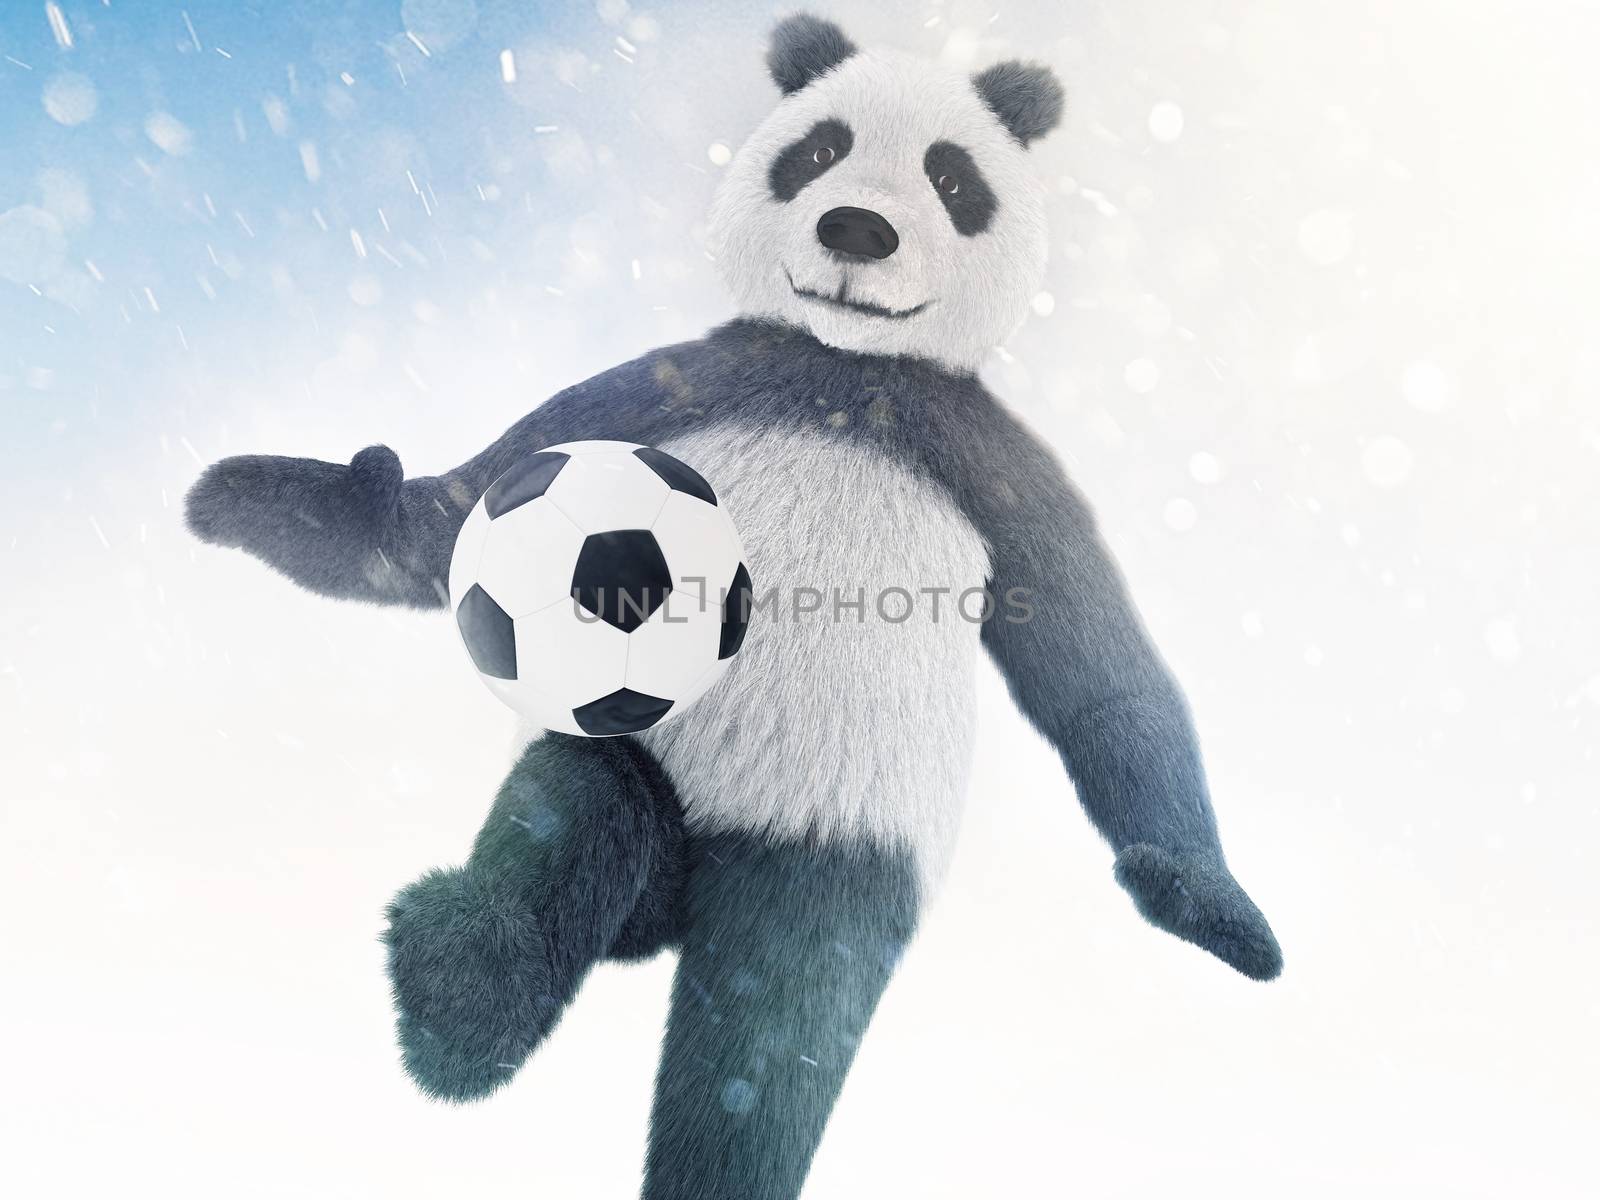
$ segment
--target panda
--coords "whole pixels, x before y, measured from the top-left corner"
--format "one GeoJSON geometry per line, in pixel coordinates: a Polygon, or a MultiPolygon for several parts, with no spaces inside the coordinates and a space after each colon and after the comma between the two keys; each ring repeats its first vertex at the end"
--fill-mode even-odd
{"type": "Polygon", "coordinates": [[[1147,919],[1261,981],[1279,973],[1282,955],[1266,920],[1226,868],[1187,704],[1146,634],[1086,506],[1047,449],[979,383],[979,363],[1021,320],[1041,280],[1046,244],[1042,190],[1030,175],[1027,148],[1059,123],[1063,90],[1046,67],[1008,60],[970,76],[896,51],[862,52],[836,24],[801,14],[776,26],[766,60],[782,98],[732,160],[713,205],[713,253],[738,303],[738,315],[698,340],[655,350],[553,396],[472,460],[442,476],[406,480],[392,450],[369,446],[345,465],[259,455],[225,459],[206,470],[187,497],[187,523],[202,540],[248,551],[302,586],[336,598],[443,608],[454,536],[486,487],[521,458],[558,442],[612,438],[657,447],[701,470],[738,514],[752,576],[780,602],[751,616],[743,650],[720,682],[676,721],[620,738],[537,737],[514,764],[464,865],[428,873],[394,898],[385,933],[403,1062],[424,1093],[459,1102],[503,1086],[548,1034],[594,963],[679,954],[657,1080],[643,1190],[646,1200],[793,1200],[870,1019],[952,854],[973,743],[975,669],[981,650],[995,661],[1021,711],[1058,750],[1084,809],[1116,853],[1114,876],[1147,919]],[[985,620],[958,619],[949,606],[972,591],[1016,600],[985,620]],[[873,601],[888,589],[918,600],[909,613],[873,601]],[[787,601],[812,589],[834,599],[819,608],[787,601]]]}

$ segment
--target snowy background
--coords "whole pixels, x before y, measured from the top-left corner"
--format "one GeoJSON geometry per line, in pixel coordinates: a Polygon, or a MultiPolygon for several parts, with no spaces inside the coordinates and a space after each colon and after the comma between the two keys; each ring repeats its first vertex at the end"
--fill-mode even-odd
{"type": "MultiPolygon", "coordinates": [[[[1591,1195],[1600,1013],[1596,912],[1600,614],[1600,166],[1593,60],[1600,14],[1577,1],[927,0],[868,6],[822,3],[856,35],[976,67],[1018,53],[1049,60],[1072,93],[1066,127],[1034,151],[1051,193],[1054,261],[1031,317],[988,371],[993,386],[1057,446],[1099,511],[1152,627],[1195,703],[1231,862],[1281,934],[1288,971],[1264,988],[1140,923],[1053,758],[984,675],[981,741],[964,841],[947,889],[882,1008],[812,1173],[812,1198],[1591,1195]]],[[[633,1196],[671,963],[598,971],[558,1033],[509,1091],[466,1110],[424,1103],[397,1068],[377,931],[384,902],[424,868],[462,856],[507,762],[512,720],[478,684],[443,619],[330,604],[185,537],[177,504],[203,462],[249,450],[331,458],[386,440],[417,475],[455,465],[560,386],[729,315],[704,247],[704,211],[729,151],[775,100],[759,61],[775,8],[726,0],[652,6],[452,0],[152,3],[0,0],[0,884],[5,1153],[0,1185],[16,1196],[633,1196]]]]}

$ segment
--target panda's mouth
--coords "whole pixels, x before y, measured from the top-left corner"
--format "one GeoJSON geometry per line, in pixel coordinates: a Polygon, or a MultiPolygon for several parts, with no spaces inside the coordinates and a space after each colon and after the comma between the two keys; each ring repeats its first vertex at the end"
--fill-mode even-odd
{"type": "Polygon", "coordinates": [[[848,280],[842,279],[837,292],[831,295],[796,285],[790,272],[785,267],[785,273],[792,291],[799,298],[865,315],[887,319],[900,320],[914,316],[928,307],[931,301],[925,301],[910,308],[901,310],[893,309],[869,301],[849,298],[847,294],[848,280]]]}

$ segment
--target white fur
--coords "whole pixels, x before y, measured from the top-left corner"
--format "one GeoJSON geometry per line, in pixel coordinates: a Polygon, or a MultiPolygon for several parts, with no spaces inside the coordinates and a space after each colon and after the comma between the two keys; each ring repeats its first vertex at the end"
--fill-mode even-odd
{"type": "Polygon", "coordinates": [[[936,486],[868,450],[837,440],[791,431],[725,425],[663,445],[713,479],[742,533],[756,593],[777,589],[780,608],[758,612],[727,674],[678,719],[637,736],[659,759],[676,784],[691,828],[701,832],[740,831],[780,838],[864,839],[912,853],[929,892],[943,872],[959,825],[971,748],[974,676],[981,627],[956,617],[954,595],[941,598],[937,623],[920,588],[981,589],[988,574],[988,552],[978,532],[936,486]],[[897,625],[880,618],[873,602],[881,589],[898,586],[918,596],[912,618],[897,625]],[[822,611],[795,620],[790,599],[796,588],[817,588],[829,594],[822,611]],[[832,592],[854,598],[861,587],[869,599],[864,621],[847,612],[835,623],[832,592]]]}
{"type": "Polygon", "coordinates": [[[712,251],[743,312],[799,325],[828,345],[855,351],[930,358],[961,370],[973,370],[1022,320],[1043,276],[1047,244],[1042,192],[1023,151],[982,101],[967,76],[937,63],[892,51],[858,53],[779,104],[738,151],[717,194],[711,218],[712,251]],[[924,154],[939,139],[960,145],[972,155],[1000,203],[989,228],[969,238],[957,233],[923,167],[924,154]],[[773,198],[767,182],[769,166],[781,150],[827,117],[843,120],[854,134],[852,151],[787,203],[773,198]],[[817,219],[830,208],[847,205],[874,210],[890,221],[900,237],[899,249],[886,259],[842,265],[816,238],[817,219]],[[927,309],[904,320],[856,313],[795,296],[784,271],[801,287],[831,295],[847,282],[849,297],[901,312],[926,302],[927,309]]]}

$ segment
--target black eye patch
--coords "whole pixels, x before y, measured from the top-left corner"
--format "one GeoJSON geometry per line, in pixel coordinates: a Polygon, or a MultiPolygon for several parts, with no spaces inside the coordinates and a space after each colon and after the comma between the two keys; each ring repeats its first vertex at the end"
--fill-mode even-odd
{"type": "Polygon", "coordinates": [[[853,144],[853,135],[849,127],[837,119],[828,119],[817,123],[806,135],[784,148],[773,161],[769,170],[769,187],[775,199],[786,202],[795,198],[802,189],[847,156],[853,144]]]}
{"type": "Polygon", "coordinates": [[[969,153],[956,144],[940,141],[931,145],[925,154],[924,167],[929,180],[943,203],[957,232],[965,236],[974,236],[988,227],[998,207],[997,199],[969,153]]]}

